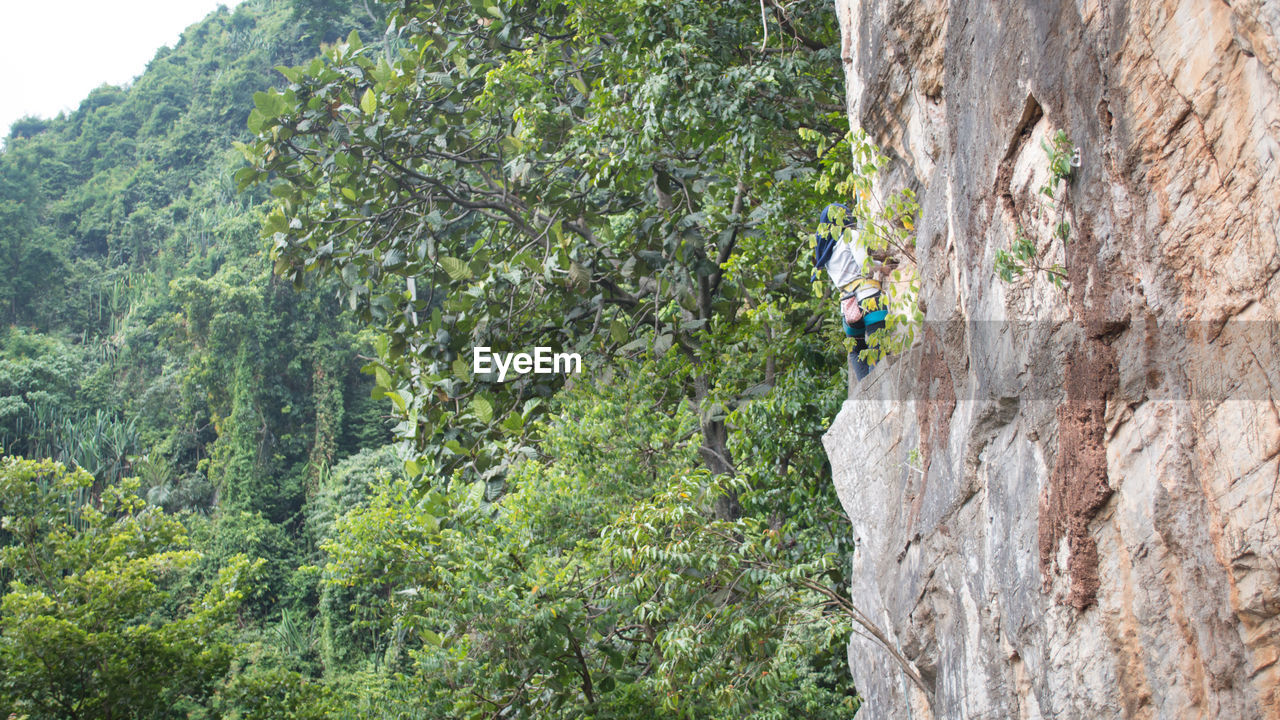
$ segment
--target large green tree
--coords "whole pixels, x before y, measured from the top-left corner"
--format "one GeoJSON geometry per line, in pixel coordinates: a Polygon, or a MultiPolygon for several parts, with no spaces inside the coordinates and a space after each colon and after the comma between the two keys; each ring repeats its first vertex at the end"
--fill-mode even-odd
{"type": "Polygon", "coordinates": [[[699,413],[700,457],[713,474],[733,472],[725,417],[744,397],[768,387],[800,338],[820,326],[801,238],[821,200],[809,184],[793,181],[816,170],[819,158],[797,133],[805,127],[836,140],[842,133],[832,115],[842,95],[833,16],[825,2],[724,4],[684,0],[475,2],[401,2],[391,17],[392,40],[365,47],[355,35],[306,66],[283,69],[289,88],[257,95],[249,124],[258,142],[242,148],[252,165],[239,174],[245,184],[274,178],[278,205],[265,222],[278,272],[301,284],[311,270],[340,279],[351,307],[386,331],[375,373],[405,420],[400,430],[445,471],[464,466],[484,477],[497,477],[514,453],[494,437],[517,437],[558,383],[541,375],[509,380],[471,374],[472,347],[509,351],[544,345],[599,357],[645,349],[679,353],[688,369],[682,391],[699,413]]]}
{"type": "MultiPolygon", "coordinates": [[[[687,406],[668,414],[667,397],[679,383],[679,357],[673,354],[659,362],[623,363],[617,378],[558,392],[548,417],[538,425],[543,462],[521,462],[510,472],[510,490],[494,503],[484,503],[480,484],[420,492],[406,479],[376,481],[368,497],[338,519],[325,545],[330,592],[359,593],[360,609],[377,617],[388,671],[361,696],[393,717],[522,718],[847,718],[857,705],[843,660],[851,622],[841,590],[849,535],[831,484],[825,481],[823,452],[809,437],[825,426],[844,389],[840,376],[802,366],[781,374],[774,392],[730,413],[739,477],[711,477],[697,456],[697,415],[687,406]],[[708,517],[716,499],[737,491],[744,511],[736,521],[708,517]]],[[[333,613],[333,623],[352,621],[333,613]]]]}

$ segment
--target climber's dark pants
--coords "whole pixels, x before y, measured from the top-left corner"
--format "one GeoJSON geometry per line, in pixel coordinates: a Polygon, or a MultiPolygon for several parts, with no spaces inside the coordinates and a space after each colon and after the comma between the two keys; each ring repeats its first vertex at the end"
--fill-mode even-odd
{"type": "Polygon", "coordinates": [[[861,351],[870,348],[868,338],[878,330],[884,327],[885,322],[882,318],[868,324],[861,320],[851,325],[845,321],[843,325],[846,336],[854,338],[854,347],[849,356],[851,369],[859,382],[869,374],[871,366],[860,357],[861,351]]]}

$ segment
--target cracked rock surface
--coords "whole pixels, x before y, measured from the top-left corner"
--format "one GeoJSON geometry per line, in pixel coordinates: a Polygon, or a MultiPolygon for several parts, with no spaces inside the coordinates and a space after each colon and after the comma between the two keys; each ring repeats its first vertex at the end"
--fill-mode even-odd
{"type": "Polygon", "coordinates": [[[878,367],[851,395],[824,440],[856,540],[851,593],[855,604],[910,663],[923,689],[866,632],[855,632],[849,647],[851,671],[865,702],[858,718],[1280,718],[1280,186],[1280,0],[1023,3],[923,0],[838,0],[850,117],[894,159],[879,188],[914,188],[922,202],[916,242],[925,322],[915,349],[878,367]],[[1055,238],[1039,188],[1050,180],[1044,143],[1063,130],[1081,160],[1056,197],[1071,229],[1068,241],[1055,238]],[[1068,277],[1062,290],[1038,272],[1004,283],[992,271],[996,250],[1008,249],[1020,227],[1068,277]]]}

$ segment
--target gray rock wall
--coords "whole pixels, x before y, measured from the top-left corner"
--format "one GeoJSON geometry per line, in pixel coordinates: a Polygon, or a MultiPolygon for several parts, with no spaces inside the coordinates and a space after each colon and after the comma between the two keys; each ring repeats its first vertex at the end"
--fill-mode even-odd
{"type": "Polygon", "coordinates": [[[1280,718],[1280,325],[1280,1],[1013,2],[914,0],[838,0],[852,124],[866,129],[895,161],[880,188],[913,187],[922,201],[916,248],[927,320],[915,349],[881,366],[853,391],[825,439],[836,483],[857,535],[851,594],[871,629],[858,629],[850,641],[850,668],[866,702],[859,718],[1280,718]],[[1072,230],[1068,243],[1052,239],[1053,224],[1036,193],[1049,174],[1041,140],[1065,130],[1081,157],[1062,199],[1072,230]],[[1047,261],[1065,265],[1069,286],[1057,289],[1043,273],[1004,284],[992,272],[996,250],[1008,248],[1018,228],[1035,238],[1047,261]]]}

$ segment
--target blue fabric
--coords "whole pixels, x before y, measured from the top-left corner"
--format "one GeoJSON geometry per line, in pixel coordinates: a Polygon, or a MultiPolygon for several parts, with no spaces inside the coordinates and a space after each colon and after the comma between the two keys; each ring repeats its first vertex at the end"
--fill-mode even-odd
{"type": "Polygon", "coordinates": [[[867,313],[864,315],[863,322],[868,325],[875,323],[883,323],[887,315],[887,310],[883,309],[867,313]]]}
{"type": "MultiPolygon", "coordinates": [[[[816,241],[814,263],[814,268],[824,268],[829,261],[840,233],[836,232],[817,232],[815,235],[816,241]]],[[[833,208],[838,207],[845,209],[845,218],[849,220],[849,208],[842,203],[831,203],[822,210],[819,219],[820,224],[831,224],[829,211],[833,208]]],[[[842,223],[842,228],[848,223],[842,223]]]]}

